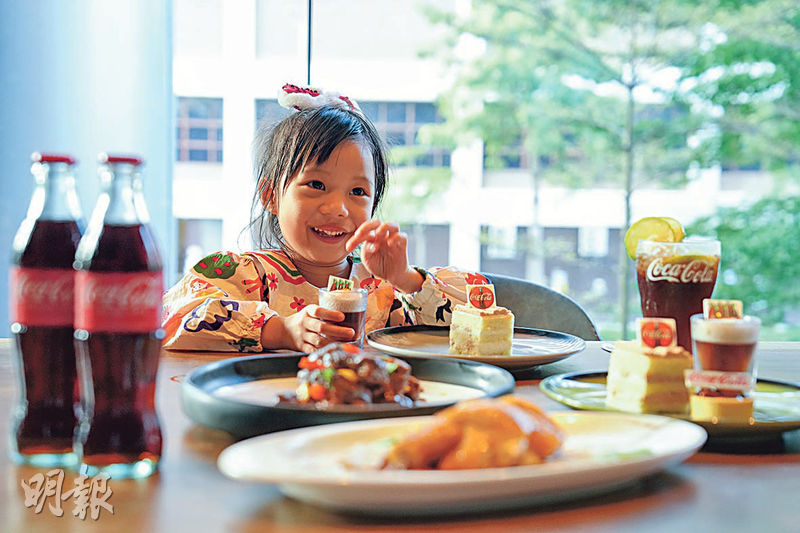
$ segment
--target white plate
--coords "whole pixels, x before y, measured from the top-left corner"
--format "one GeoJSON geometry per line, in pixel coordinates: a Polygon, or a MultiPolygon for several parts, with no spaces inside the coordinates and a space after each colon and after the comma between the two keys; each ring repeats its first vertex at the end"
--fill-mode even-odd
{"type": "Polygon", "coordinates": [[[242,441],[225,449],[218,458],[218,466],[223,473],[235,479],[277,484],[283,493],[298,500],[336,510],[374,515],[420,514],[470,512],[544,503],[602,492],[682,461],[694,454],[706,440],[706,432],[699,426],[683,421],[660,416],[583,412],[558,412],[550,415],[568,434],[559,456],[540,465],[461,471],[379,471],[376,466],[394,438],[413,430],[428,421],[430,417],[369,420],[291,430],[242,441]]]}
{"type": "Polygon", "coordinates": [[[523,327],[515,327],[510,355],[473,355],[449,353],[449,326],[418,325],[416,326],[397,326],[375,330],[367,334],[366,339],[369,345],[384,352],[399,356],[446,357],[470,360],[494,365],[509,370],[522,370],[562,360],[585,349],[585,341],[567,333],[523,327]]]}

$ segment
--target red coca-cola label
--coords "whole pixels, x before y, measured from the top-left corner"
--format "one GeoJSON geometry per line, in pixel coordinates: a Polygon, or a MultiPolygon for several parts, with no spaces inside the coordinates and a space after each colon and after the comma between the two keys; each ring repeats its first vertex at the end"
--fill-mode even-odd
{"type": "Polygon", "coordinates": [[[698,371],[694,370],[684,370],[685,384],[689,387],[697,387],[724,390],[749,391],[753,389],[755,385],[755,378],[752,374],[741,372],[698,371]]]}
{"type": "Polygon", "coordinates": [[[655,258],[648,266],[646,276],[649,281],[666,281],[676,283],[714,283],[716,275],[715,270],[715,265],[705,260],[699,259],[695,259],[688,262],[663,263],[663,258],[655,258]]]}
{"type": "Polygon", "coordinates": [[[154,331],[160,327],[163,287],[162,272],[108,273],[77,271],[75,278],[75,328],[94,332],[124,332],[133,333],[154,331]]]}
{"type": "Polygon", "coordinates": [[[74,272],[70,269],[52,269],[28,268],[15,266],[10,269],[10,317],[12,322],[16,322],[28,326],[43,326],[52,327],[73,325],[74,293],[74,272]]]}

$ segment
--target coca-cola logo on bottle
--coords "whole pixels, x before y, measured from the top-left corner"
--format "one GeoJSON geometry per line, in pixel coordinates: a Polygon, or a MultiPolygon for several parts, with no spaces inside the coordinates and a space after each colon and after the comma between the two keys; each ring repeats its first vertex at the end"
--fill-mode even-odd
{"type": "Polygon", "coordinates": [[[157,328],[160,322],[163,282],[161,272],[109,273],[78,272],[76,279],[76,328],[92,331],[149,331],[157,328]]]}
{"type": "Polygon", "coordinates": [[[17,276],[15,296],[29,305],[39,307],[72,305],[74,296],[73,271],[58,271],[62,275],[48,276],[38,276],[27,269],[20,269],[17,276]]]}
{"type": "Polygon", "coordinates": [[[139,308],[150,308],[159,306],[161,302],[161,280],[150,277],[136,277],[127,280],[123,280],[117,284],[109,284],[104,279],[91,278],[87,281],[83,297],[86,304],[98,306],[104,308],[117,308],[122,312],[127,312],[139,308]]]}
{"type": "Polygon", "coordinates": [[[656,258],[648,265],[646,276],[649,281],[666,281],[674,283],[713,283],[715,280],[715,272],[713,264],[705,260],[699,259],[695,259],[689,262],[675,263],[664,263],[662,258],[656,258]]]}
{"type": "Polygon", "coordinates": [[[12,267],[10,285],[11,289],[10,300],[12,316],[11,320],[31,326],[46,326],[67,325],[72,323],[74,295],[74,279],[73,270],[12,267]]]}

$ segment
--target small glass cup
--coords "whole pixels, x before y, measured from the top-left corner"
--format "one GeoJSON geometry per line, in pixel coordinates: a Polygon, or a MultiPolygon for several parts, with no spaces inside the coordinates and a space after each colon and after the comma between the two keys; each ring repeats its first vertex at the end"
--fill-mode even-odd
{"type": "Polygon", "coordinates": [[[733,397],[742,396],[747,397],[751,396],[756,377],[755,351],[760,329],[761,319],[749,315],[741,318],[705,318],[703,314],[696,314],[691,317],[691,331],[694,347],[695,365],[696,369],[714,376],[710,382],[698,392],[707,395],[733,397]]]}
{"type": "Polygon", "coordinates": [[[320,288],[318,295],[318,302],[321,307],[342,312],[345,317],[343,321],[334,323],[341,326],[352,328],[355,332],[354,338],[351,343],[361,347],[363,344],[365,329],[368,291],[366,289],[356,288],[349,291],[343,290],[336,290],[332,291],[325,288],[320,288]]]}

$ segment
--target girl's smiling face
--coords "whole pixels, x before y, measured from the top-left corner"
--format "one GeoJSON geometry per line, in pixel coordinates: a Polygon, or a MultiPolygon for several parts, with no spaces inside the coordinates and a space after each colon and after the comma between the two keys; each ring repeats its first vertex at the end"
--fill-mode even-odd
{"type": "Polygon", "coordinates": [[[372,154],[365,144],[352,141],[344,141],[338,145],[324,163],[313,161],[302,168],[295,176],[291,176],[277,204],[271,202],[268,209],[277,216],[282,234],[289,248],[303,260],[320,266],[337,265],[347,258],[345,244],[359,226],[370,218],[374,200],[375,176],[372,154]]]}

